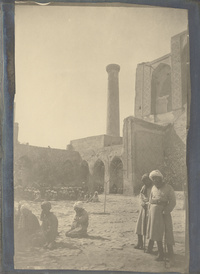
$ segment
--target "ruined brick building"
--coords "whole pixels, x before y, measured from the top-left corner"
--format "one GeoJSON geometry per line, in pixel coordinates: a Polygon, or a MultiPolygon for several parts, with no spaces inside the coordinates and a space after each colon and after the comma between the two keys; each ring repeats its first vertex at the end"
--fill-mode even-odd
{"type": "Polygon", "coordinates": [[[135,102],[135,115],[124,119],[123,130],[123,137],[120,136],[119,95],[119,84],[120,66],[116,64],[111,64],[106,67],[108,75],[107,118],[107,127],[106,134],[79,139],[71,141],[66,150],[33,147],[29,145],[20,144],[17,139],[18,124],[15,124],[15,181],[21,184],[30,184],[44,182],[48,185],[78,185],[84,180],[91,190],[102,188],[108,193],[137,194],[140,187],[141,175],[154,169],[160,169],[164,174],[167,181],[180,190],[186,180],[186,129],[189,122],[187,118],[189,113],[187,104],[190,91],[189,62],[189,43],[187,30],[171,38],[171,53],[152,61],[138,64],[136,71],[135,102]]]}

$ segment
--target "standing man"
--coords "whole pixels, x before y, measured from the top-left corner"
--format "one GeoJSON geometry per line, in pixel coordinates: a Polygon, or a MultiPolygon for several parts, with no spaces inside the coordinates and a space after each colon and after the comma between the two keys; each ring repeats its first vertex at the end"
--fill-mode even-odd
{"type": "MultiPolygon", "coordinates": [[[[143,242],[143,236],[146,237],[146,232],[148,217],[148,211],[149,197],[151,192],[152,186],[152,182],[149,177],[149,174],[144,174],[142,177],[141,182],[142,180],[143,185],[140,192],[141,209],[140,210],[136,226],[135,233],[137,234],[138,238],[138,242],[136,246],[133,248],[138,249],[145,249],[145,242],[143,242]]],[[[148,246],[147,253],[152,253],[153,246],[154,242],[151,240],[150,239],[148,246]]]]}
{"type": "Polygon", "coordinates": [[[147,236],[149,239],[157,242],[158,250],[158,256],[156,259],[158,262],[164,260],[163,241],[163,235],[165,238],[165,244],[167,244],[168,254],[170,260],[174,260],[174,256],[173,247],[174,243],[173,228],[172,222],[171,213],[174,208],[176,204],[176,200],[175,193],[172,187],[168,184],[163,181],[163,176],[159,170],[153,170],[149,176],[153,183],[154,184],[152,188],[149,201],[150,205],[149,212],[149,216],[147,230],[147,236]]]}

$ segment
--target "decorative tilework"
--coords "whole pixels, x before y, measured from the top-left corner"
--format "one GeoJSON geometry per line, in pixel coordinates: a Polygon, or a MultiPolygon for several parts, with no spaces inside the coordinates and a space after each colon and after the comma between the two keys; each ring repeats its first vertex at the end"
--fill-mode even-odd
{"type": "Polygon", "coordinates": [[[146,116],[150,115],[151,111],[151,75],[151,67],[148,65],[144,64],[143,69],[143,84],[142,101],[142,116],[146,116]]]}
{"type": "Polygon", "coordinates": [[[135,117],[140,118],[142,117],[142,101],[143,85],[143,64],[138,64],[136,71],[136,76],[135,93],[135,117]]]}
{"type": "Polygon", "coordinates": [[[172,64],[172,72],[171,76],[172,82],[172,110],[174,110],[178,109],[182,107],[182,89],[181,70],[181,59],[180,36],[176,36],[172,38],[171,43],[172,64]]]}

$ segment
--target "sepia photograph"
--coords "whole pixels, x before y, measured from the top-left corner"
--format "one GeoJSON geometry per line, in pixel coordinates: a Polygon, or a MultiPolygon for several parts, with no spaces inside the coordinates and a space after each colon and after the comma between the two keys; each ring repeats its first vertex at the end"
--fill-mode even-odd
{"type": "Polygon", "coordinates": [[[109,3],[101,4],[47,4],[15,2],[15,82],[13,152],[14,187],[14,269],[33,270],[65,270],[143,272],[162,273],[167,272],[188,273],[189,262],[188,207],[188,189],[186,159],[187,135],[190,123],[190,65],[188,19],[187,9],[109,3]]]}

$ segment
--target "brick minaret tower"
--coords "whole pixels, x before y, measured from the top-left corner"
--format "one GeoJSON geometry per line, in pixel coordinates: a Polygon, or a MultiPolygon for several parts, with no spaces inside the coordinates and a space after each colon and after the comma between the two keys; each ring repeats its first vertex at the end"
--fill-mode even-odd
{"type": "Polygon", "coordinates": [[[118,74],[120,70],[120,66],[116,64],[109,64],[106,68],[106,70],[108,74],[108,86],[107,105],[107,129],[106,134],[112,136],[120,136],[120,128],[119,109],[119,85],[118,74]]]}

